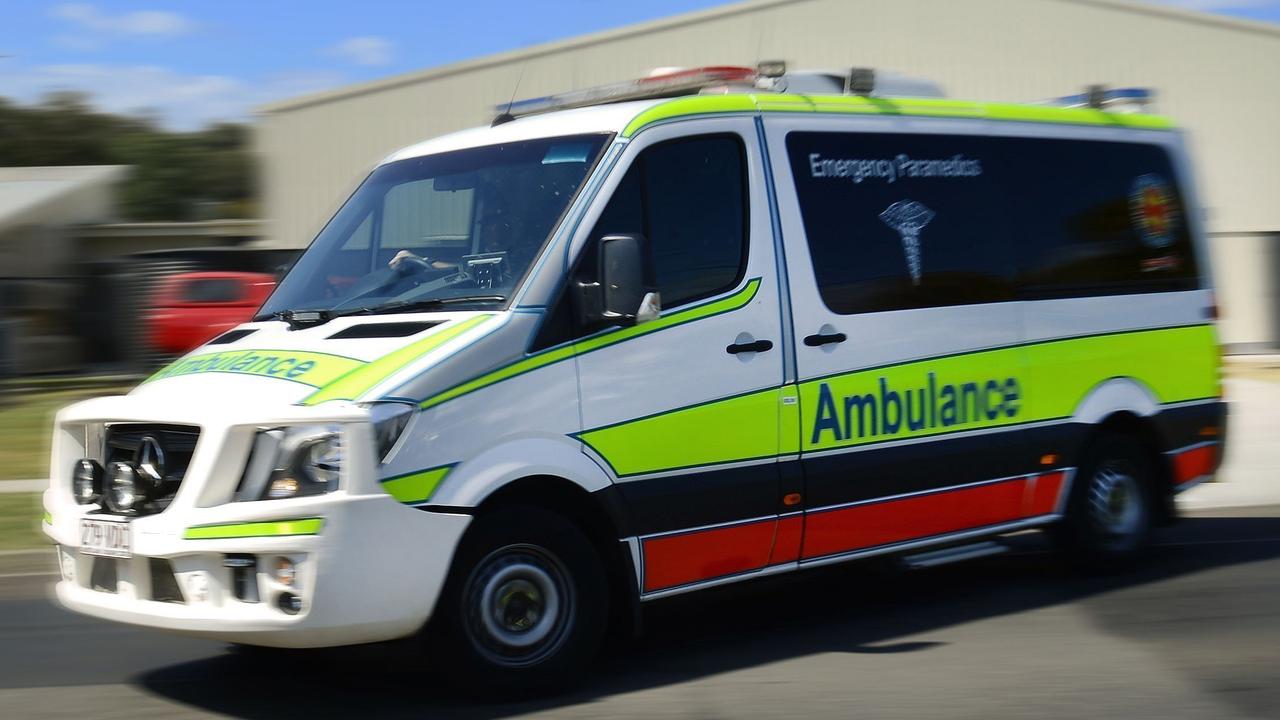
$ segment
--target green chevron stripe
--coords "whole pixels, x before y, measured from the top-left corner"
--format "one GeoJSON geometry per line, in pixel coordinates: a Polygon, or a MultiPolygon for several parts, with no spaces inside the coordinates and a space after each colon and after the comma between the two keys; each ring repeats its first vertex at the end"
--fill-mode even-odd
{"type": "Polygon", "coordinates": [[[739,290],[731,295],[667,315],[650,322],[613,330],[589,337],[571,344],[550,349],[497,369],[486,374],[448,389],[421,402],[421,408],[429,408],[524,373],[582,354],[620,343],[633,338],[738,309],[748,304],[759,290],[761,279],[755,278],[748,282],[739,290]]]}
{"type": "Polygon", "coordinates": [[[484,314],[456,322],[444,324],[425,337],[415,342],[367,364],[359,366],[332,381],[302,401],[301,405],[314,405],[333,400],[354,400],[401,369],[464,333],[481,325],[495,316],[484,314]]]}

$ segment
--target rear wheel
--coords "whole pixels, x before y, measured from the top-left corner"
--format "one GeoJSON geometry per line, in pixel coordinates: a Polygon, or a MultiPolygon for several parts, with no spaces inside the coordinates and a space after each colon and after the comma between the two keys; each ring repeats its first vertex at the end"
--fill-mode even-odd
{"type": "Polygon", "coordinates": [[[509,507],[479,517],[462,542],[428,634],[446,646],[426,648],[441,661],[442,669],[465,687],[484,694],[525,695],[557,691],[577,682],[601,643],[608,620],[608,595],[604,569],[596,550],[582,531],[563,517],[535,507],[509,507]]]}
{"type": "Polygon", "coordinates": [[[1086,568],[1108,570],[1130,565],[1138,558],[1149,542],[1152,524],[1152,507],[1153,469],[1143,446],[1133,438],[1122,435],[1103,435],[1086,450],[1077,470],[1063,524],[1058,533],[1061,544],[1072,561],[1086,568]]]}

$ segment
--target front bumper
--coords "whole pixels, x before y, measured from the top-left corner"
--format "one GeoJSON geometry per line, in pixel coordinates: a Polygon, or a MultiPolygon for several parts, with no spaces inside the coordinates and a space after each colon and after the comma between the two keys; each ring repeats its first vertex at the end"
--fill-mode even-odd
{"type": "MultiPolygon", "coordinates": [[[[350,406],[289,410],[290,417],[272,417],[271,425],[328,421],[343,424],[348,450],[340,490],[323,495],[282,500],[230,502],[256,425],[238,416],[201,422],[201,436],[183,483],[167,510],[130,520],[130,558],[106,559],[81,553],[81,519],[110,518],[74,501],[67,481],[58,477],[44,495],[45,533],[57,544],[62,577],[55,587],[57,600],[71,610],[105,619],[244,644],[283,647],[315,647],[382,641],[411,635],[429,618],[446,577],[456,547],[471,519],[470,515],[430,512],[403,505],[382,491],[377,480],[372,435],[364,415],[350,406]],[[297,574],[292,586],[277,582],[271,569],[281,556],[293,562],[297,574]],[[279,601],[286,591],[301,599],[296,612],[285,612],[279,601]],[[228,565],[249,562],[251,568],[239,571],[228,565]]],[[[82,428],[103,421],[180,422],[180,416],[166,417],[155,408],[139,409],[130,397],[86,402],[59,413],[52,467],[68,467],[87,450],[82,428]]]]}
{"type": "Polygon", "coordinates": [[[55,585],[57,599],[70,610],[110,620],[246,644],[282,647],[315,647],[381,641],[411,635],[428,619],[446,576],[453,551],[471,519],[466,515],[426,512],[401,505],[387,496],[349,496],[339,493],[313,501],[270,510],[260,508],[234,522],[221,511],[216,519],[162,515],[137,519],[131,524],[132,556],[124,560],[85,555],[77,547],[80,514],[64,512],[44,529],[57,544],[63,579],[55,585]],[[260,522],[304,517],[323,519],[318,534],[266,537],[184,539],[188,527],[212,523],[260,522]],[[251,555],[257,566],[249,570],[255,593],[237,592],[233,568],[225,566],[228,556],[242,560],[251,555]],[[276,557],[292,560],[297,574],[292,586],[276,582],[271,571],[276,557]],[[301,599],[301,609],[292,615],[280,608],[280,595],[290,592],[301,599]],[[114,565],[114,572],[94,571],[103,564],[114,565]]]}

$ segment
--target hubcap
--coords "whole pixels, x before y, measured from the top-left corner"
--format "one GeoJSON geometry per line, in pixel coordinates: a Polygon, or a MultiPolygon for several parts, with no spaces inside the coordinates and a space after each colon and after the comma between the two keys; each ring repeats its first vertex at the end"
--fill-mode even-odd
{"type": "Polygon", "coordinates": [[[1115,538],[1123,538],[1135,534],[1140,528],[1143,512],[1141,495],[1135,477],[1115,467],[1106,466],[1099,470],[1096,475],[1090,491],[1090,503],[1094,520],[1106,534],[1115,538]]]}
{"type": "Polygon", "coordinates": [[[521,666],[535,663],[556,651],[563,642],[571,625],[573,599],[572,588],[560,562],[545,549],[529,545],[516,545],[502,548],[492,553],[479,563],[470,579],[466,595],[468,611],[467,631],[480,649],[495,662],[510,666],[521,666]]]}

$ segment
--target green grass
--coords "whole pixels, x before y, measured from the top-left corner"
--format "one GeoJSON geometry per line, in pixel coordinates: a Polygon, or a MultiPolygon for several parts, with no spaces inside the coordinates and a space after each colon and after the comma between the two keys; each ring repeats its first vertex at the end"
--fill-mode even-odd
{"type": "Polygon", "coordinates": [[[104,387],[28,390],[13,390],[0,394],[0,481],[16,479],[38,479],[47,477],[53,419],[56,411],[72,403],[88,398],[125,392],[126,388],[113,386],[104,387]]]}
{"type": "Polygon", "coordinates": [[[43,512],[40,501],[40,493],[0,493],[0,550],[35,548],[49,545],[50,541],[42,532],[40,528],[43,512]]]}

